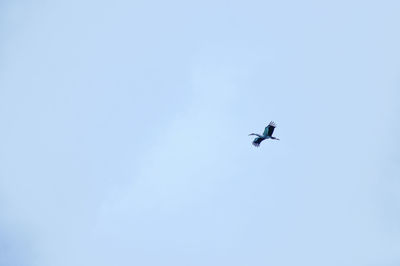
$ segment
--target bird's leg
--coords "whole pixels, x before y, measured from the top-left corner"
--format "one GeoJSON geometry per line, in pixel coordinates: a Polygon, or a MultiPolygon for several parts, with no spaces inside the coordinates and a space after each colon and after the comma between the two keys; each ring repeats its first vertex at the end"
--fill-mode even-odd
{"type": "Polygon", "coordinates": [[[251,133],[250,135],[249,133],[249,136],[253,136],[262,137],[261,135],[255,133],[251,133]]]}

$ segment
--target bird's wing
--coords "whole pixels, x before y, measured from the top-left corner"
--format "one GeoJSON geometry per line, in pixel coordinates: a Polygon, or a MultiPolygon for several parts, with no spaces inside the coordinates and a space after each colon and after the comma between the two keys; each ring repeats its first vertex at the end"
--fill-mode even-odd
{"type": "Polygon", "coordinates": [[[273,133],[276,126],[276,125],[272,120],[267,127],[266,126],[263,134],[265,137],[267,136],[271,137],[269,136],[272,136],[273,133]]]}
{"type": "Polygon", "coordinates": [[[260,144],[264,139],[265,138],[258,137],[254,139],[252,143],[255,147],[258,147],[260,144]]]}

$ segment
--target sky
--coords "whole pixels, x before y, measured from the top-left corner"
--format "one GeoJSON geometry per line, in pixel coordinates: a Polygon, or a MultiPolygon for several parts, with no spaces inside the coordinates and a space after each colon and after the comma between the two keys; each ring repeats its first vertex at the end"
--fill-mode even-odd
{"type": "Polygon", "coordinates": [[[292,1],[176,1],[151,1],[5,0],[0,3],[0,245],[0,265],[17,266],[126,265],[155,266],[251,265],[258,266],[394,266],[400,264],[400,70],[399,1],[292,1]],[[278,124],[274,134],[281,141],[264,141],[259,148],[252,147],[250,133],[261,133],[271,119],[278,124]]]}

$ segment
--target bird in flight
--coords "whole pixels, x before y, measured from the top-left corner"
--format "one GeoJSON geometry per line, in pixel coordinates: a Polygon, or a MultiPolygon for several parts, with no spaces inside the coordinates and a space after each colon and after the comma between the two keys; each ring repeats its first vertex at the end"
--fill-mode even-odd
{"type": "Polygon", "coordinates": [[[266,140],[264,139],[269,139],[280,140],[277,138],[272,136],[273,133],[276,126],[276,125],[272,120],[266,128],[265,126],[265,129],[263,133],[263,135],[261,135],[253,133],[249,134],[249,136],[258,136],[253,140],[252,144],[256,147],[258,147],[262,141],[266,140]]]}

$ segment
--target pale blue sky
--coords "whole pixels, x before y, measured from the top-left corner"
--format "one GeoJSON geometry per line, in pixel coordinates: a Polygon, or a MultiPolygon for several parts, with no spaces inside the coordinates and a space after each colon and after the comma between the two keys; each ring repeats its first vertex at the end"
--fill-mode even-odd
{"type": "Polygon", "coordinates": [[[110,265],[167,266],[248,266],[391,266],[400,265],[400,112],[399,108],[400,68],[400,3],[396,1],[217,1],[59,1],[5,0],[0,5],[0,231],[0,266],[106,266],[110,265]],[[258,149],[251,145],[250,132],[260,132],[272,119],[278,124],[274,134],[282,141],[264,141],[258,149]]]}

